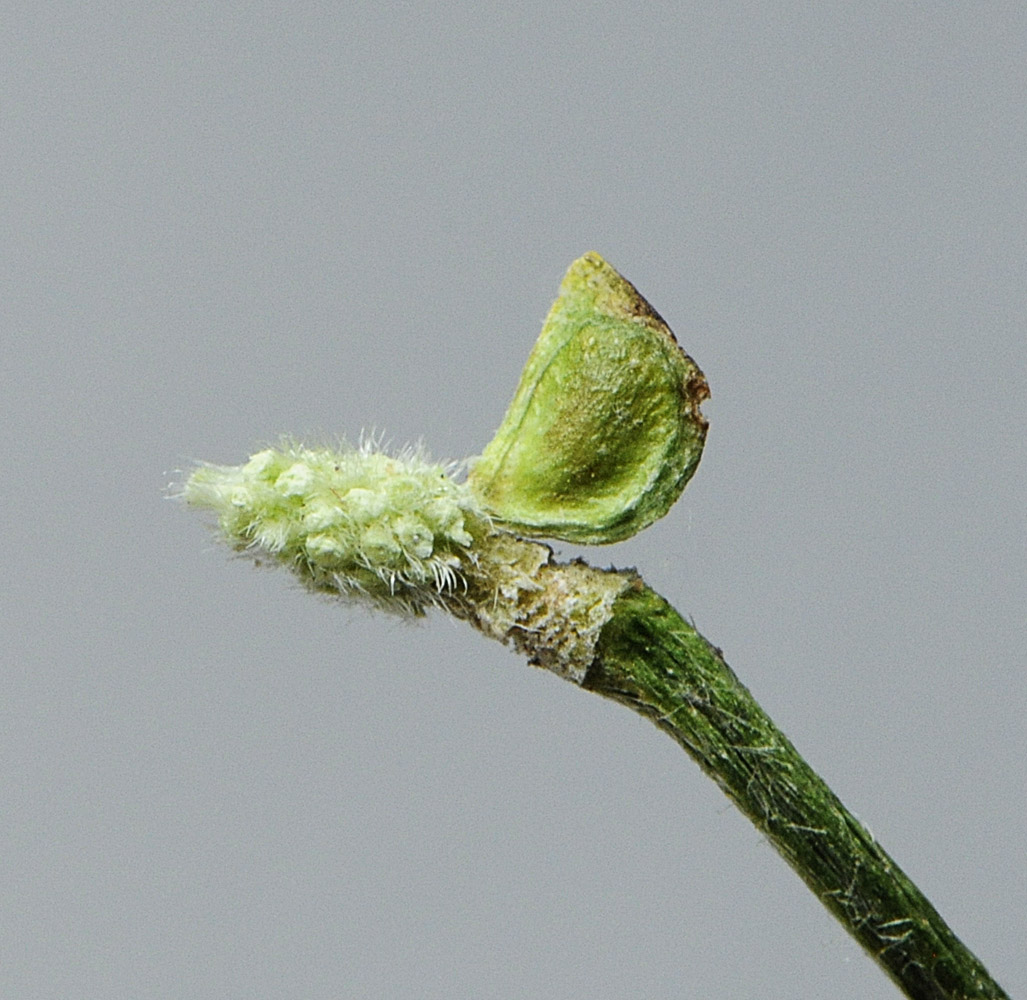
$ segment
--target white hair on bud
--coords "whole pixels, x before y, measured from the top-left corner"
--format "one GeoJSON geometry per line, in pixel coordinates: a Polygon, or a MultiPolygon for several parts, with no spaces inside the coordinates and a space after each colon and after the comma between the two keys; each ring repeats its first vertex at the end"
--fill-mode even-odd
{"type": "Polygon", "coordinates": [[[364,436],[358,447],[310,448],[290,442],[258,452],[240,466],[202,465],[192,472],[181,491],[186,503],[214,511],[221,533],[236,549],[258,557],[266,555],[289,567],[313,589],[370,600],[378,606],[417,613],[466,586],[462,568],[473,544],[490,531],[489,519],[467,487],[453,478],[459,466],[432,462],[420,447],[407,447],[392,456],[380,451],[375,436],[364,436]]]}

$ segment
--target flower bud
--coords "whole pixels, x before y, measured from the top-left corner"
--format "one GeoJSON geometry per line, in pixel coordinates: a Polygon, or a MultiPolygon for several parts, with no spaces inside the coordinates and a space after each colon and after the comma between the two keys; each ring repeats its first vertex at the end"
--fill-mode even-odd
{"type": "Polygon", "coordinates": [[[215,511],[222,534],[238,549],[269,556],[291,568],[312,588],[370,598],[375,604],[397,610],[419,610],[459,587],[471,546],[489,530],[488,520],[466,485],[453,481],[446,469],[410,452],[393,457],[366,449],[355,450],[310,449],[287,444],[277,449],[265,449],[240,466],[202,466],[193,472],[182,490],[186,502],[215,511]]]}

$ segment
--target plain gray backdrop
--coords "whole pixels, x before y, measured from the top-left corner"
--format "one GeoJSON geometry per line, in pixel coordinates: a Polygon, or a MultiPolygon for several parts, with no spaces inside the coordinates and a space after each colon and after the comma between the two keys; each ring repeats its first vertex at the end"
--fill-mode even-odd
{"type": "Polygon", "coordinates": [[[587,695],[440,615],[412,625],[309,597],[285,573],[256,570],[215,544],[201,518],[164,497],[165,486],[197,459],[236,463],[284,432],[321,442],[375,428],[397,445],[420,439],[440,459],[478,454],[497,426],[567,264],[597,249],[650,299],[709,377],[711,430],[700,470],[673,512],[633,541],[603,550],[560,552],[637,568],[711,639],[793,741],[920,886],[1011,995],[1027,996],[1027,741],[1024,630],[1027,607],[1027,11],[1022,4],[474,4],[26,4],[5,12],[0,80],[3,563],[0,731],[0,993],[15,1000],[187,998],[893,998],[898,992],[678,746],[623,707],[587,695]]]}

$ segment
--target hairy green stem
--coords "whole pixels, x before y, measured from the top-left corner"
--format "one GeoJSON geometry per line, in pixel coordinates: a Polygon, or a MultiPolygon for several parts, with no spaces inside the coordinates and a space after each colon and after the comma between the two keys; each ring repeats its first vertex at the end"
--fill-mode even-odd
{"type": "Polygon", "coordinates": [[[532,660],[589,690],[633,708],[675,739],[757,827],[840,922],[912,1000],[1000,1000],[1008,997],[973,954],[961,943],[927,899],[805,761],[727,665],[719,651],[634,573],[595,569],[582,562],[556,563],[547,547],[497,532],[479,546],[479,560],[466,592],[449,608],[494,638],[514,644],[532,660]]]}
{"type": "Polygon", "coordinates": [[[659,596],[639,583],[616,600],[611,617],[599,636],[595,658],[580,686],[626,705],[645,716],[676,740],[767,838],[832,913],[910,998],[917,1000],[961,1000],[1008,997],[971,952],[957,938],[927,899],[798,753],[731,670],[720,653],[659,596]]]}

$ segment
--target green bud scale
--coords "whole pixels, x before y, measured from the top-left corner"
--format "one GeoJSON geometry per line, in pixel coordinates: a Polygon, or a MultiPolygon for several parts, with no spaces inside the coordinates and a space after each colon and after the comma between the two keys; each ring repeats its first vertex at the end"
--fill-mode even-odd
{"type": "Polygon", "coordinates": [[[589,544],[613,543],[629,537],[663,516],[676,501],[699,463],[708,425],[699,408],[710,392],[700,367],[681,348],[664,321],[639,292],[598,254],[588,253],[570,265],[499,430],[471,471],[470,486],[496,519],[521,534],[589,544]]]}

